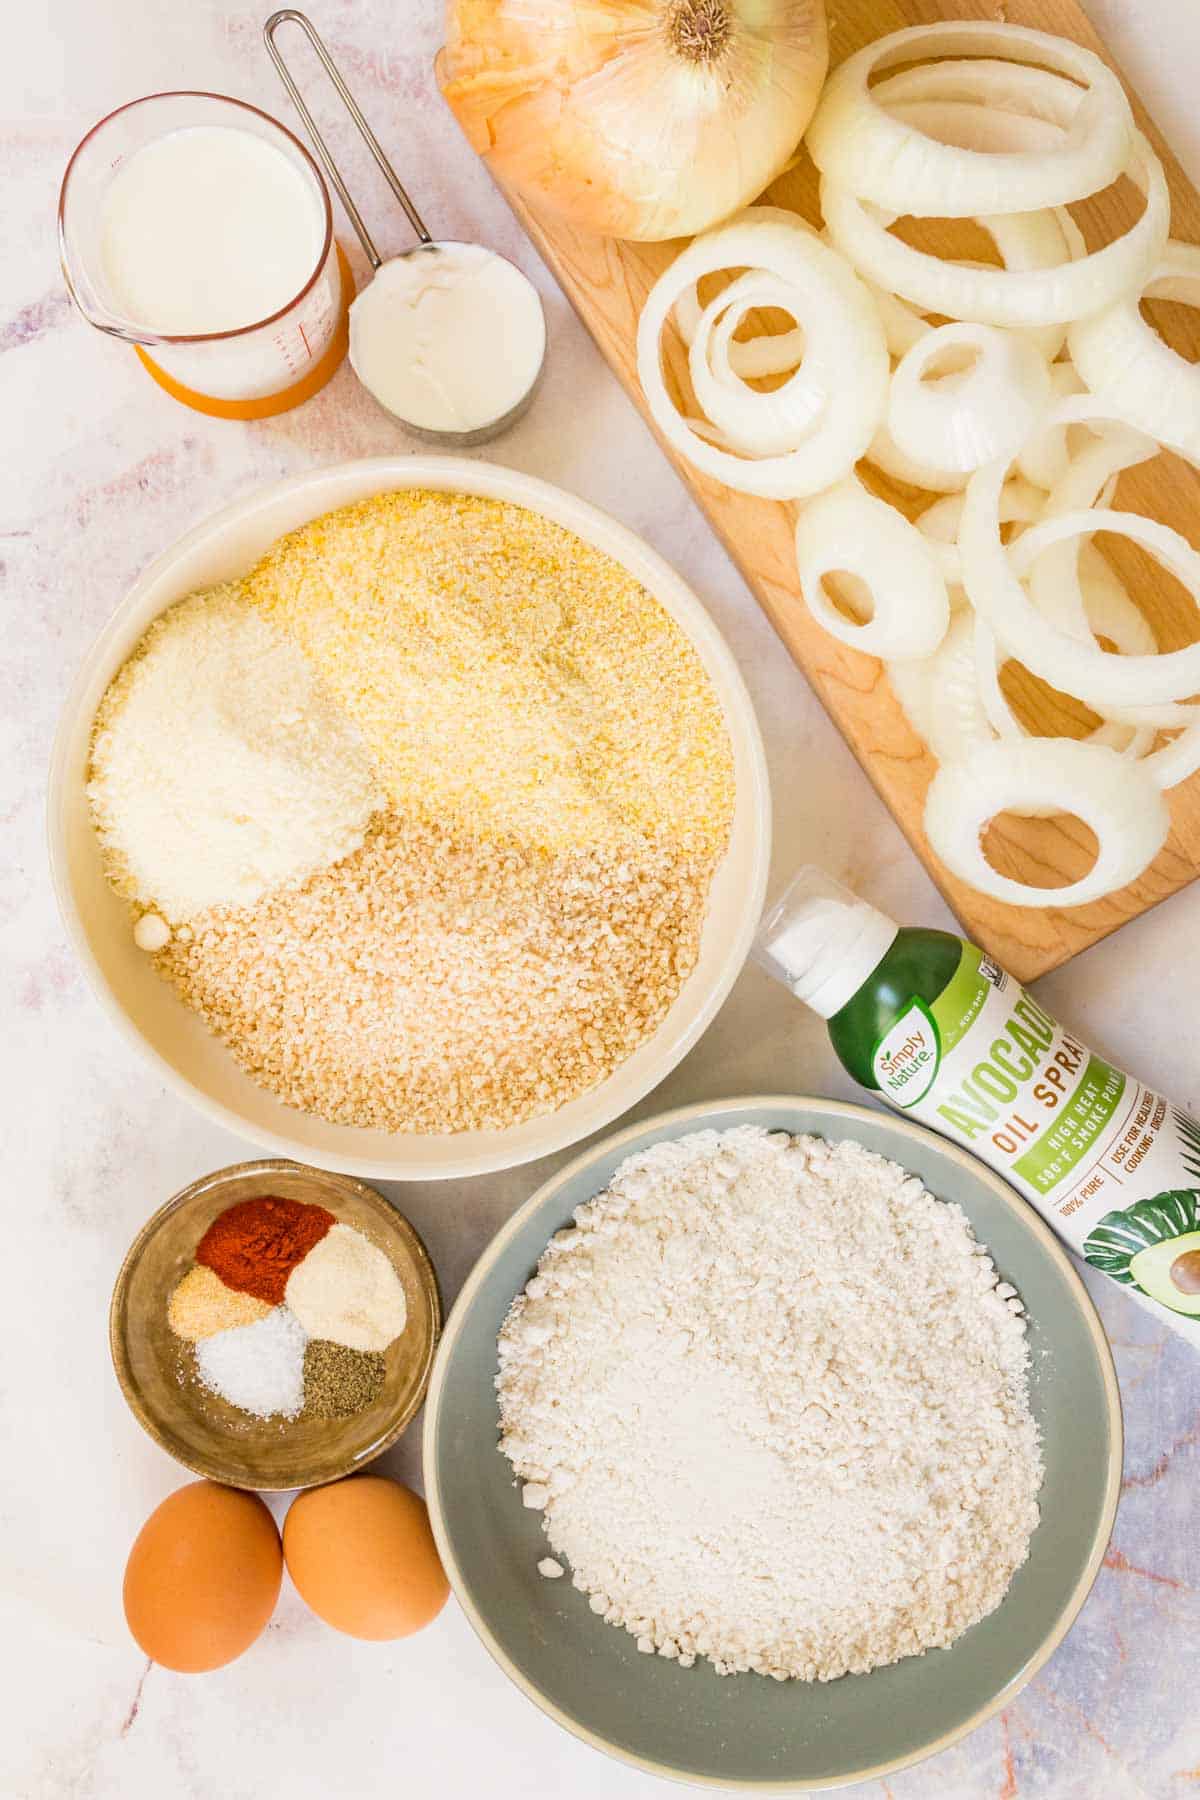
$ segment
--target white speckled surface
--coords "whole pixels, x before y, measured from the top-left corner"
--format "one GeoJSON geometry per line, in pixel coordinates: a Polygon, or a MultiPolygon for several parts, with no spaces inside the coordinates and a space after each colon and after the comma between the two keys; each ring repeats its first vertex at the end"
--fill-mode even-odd
{"type": "MultiPolygon", "coordinates": [[[[231,92],[288,116],[258,41],[259,13],[210,0],[53,0],[7,12],[0,82],[0,146],[7,248],[0,267],[0,549],[7,609],[0,714],[5,850],[0,878],[7,1163],[5,1279],[0,1319],[0,1639],[5,1667],[0,1792],[13,1796],[242,1797],[543,1796],[628,1800],[669,1790],[574,1743],[509,1688],[452,1604],[428,1634],[406,1645],[364,1646],[328,1634],[286,1588],[270,1631],[242,1661],[212,1677],[187,1679],[148,1666],[123,1629],[119,1579],[128,1545],[146,1512],[182,1478],[127,1415],[108,1364],[105,1323],[110,1284],[127,1243],[149,1210],[191,1178],[246,1153],[167,1094],[105,1024],[66,947],[50,894],[43,847],[42,780],[60,698],[86,646],[141,566],[186,527],[246,488],[311,464],[403,448],[403,439],[343,370],[322,396],[288,417],[246,427],[182,411],[150,385],[128,352],[96,336],[71,313],[58,276],[51,220],[60,172],[76,139],[102,112],[139,93],[185,85],[231,92]]],[[[776,783],[776,883],[805,856],[824,862],[904,919],[947,922],[929,883],[442,109],[428,71],[441,34],[438,0],[313,0],[313,12],[437,232],[490,241],[530,271],[546,298],[551,342],[546,383],[529,418],[486,454],[575,489],[641,531],[694,582],[738,653],[761,715],[776,783]]],[[[1109,1286],[1100,1301],[1117,1348],[1128,1430],[1126,1487],[1107,1567],[1067,1644],[1011,1710],[937,1761],[865,1792],[874,1800],[1176,1800],[1200,1792],[1198,1475],[1200,1360],[1109,1286]]],[[[1200,890],[1189,891],[1039,984],[1039,995],[1097,1046],[1185,1101],[1200,1099],[1200,890]]],[[[817,1021],[749,971],[700,1046],[643,1108],[769,1087],[851,1096],[817,1021]]],[[[1199,180],[1200,9],[1193,0],[1091,0],[1092,12],[1199,180]]],[[[470,1184],[392,1190],[425,1237],[449,1299],[486,1238],[546,1172],[537,1166],[470,1184]]],[[[403,224],[336,128],[386,249],[404,244],[403,224]]],[[[385,1465],[410,1480],[420,1473],[415,1434],[385,1465]]]]}

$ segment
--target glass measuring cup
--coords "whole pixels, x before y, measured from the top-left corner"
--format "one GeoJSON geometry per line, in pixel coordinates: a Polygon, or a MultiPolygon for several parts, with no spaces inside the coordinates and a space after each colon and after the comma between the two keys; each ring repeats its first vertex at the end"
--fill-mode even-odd
{"type": "MultiPolygon", "coordinates": [[[[545,325],[539,297],[526,276],[499,253],[461,241],[433,239],[313,24],[303,12],[288,8],[273,13],[262,30],[268,54],[305,127],[323,171],[340,198],[375,276],[385,267],[466,248],[496,261],[526,290],[540,327],[540,342],[526,384],[514,403],[476,427],[437,429],[411,421],[386,403],[373,386],[368,388],[382,407],[411,434],[444,447],[461,448],[488,442],[517,421],[527,411],[544,367],[545,325]],[[275,41],[280,25],[295,24],[304,34],[418,238],[416,246],[384,261],[347,185],[275,41]]],[[[361,304],[371,283],[358,297],[361,304]]]]}
{"type": "Polygon", "coordinates": [[[58,221],[61,263],[68,291],[83,316],[97,329],[133,345],[148,372],[167,392],[197,410],[218,416],[247,419],[273,415],[290,409],[319,390],[332,375],[346,354],[348,308],[354,293],[353,277],[334,236],[330,196],[311,154],[290,131],[257,108],[232,98],[204,92],[180,91],[153,95],[128,103],[102,119],[79,144],[66,169],[60,191],[58,221]],[[285,155],[310,190],[324,228],[316,261],[301,289],[276,313],[237,329],[189,335],[158,333],[123,315],[106,276],[100,241],[106,191],[119,169],[141,148],[166,134],[201,126],[230,126],[265,140],[285,155]]]}

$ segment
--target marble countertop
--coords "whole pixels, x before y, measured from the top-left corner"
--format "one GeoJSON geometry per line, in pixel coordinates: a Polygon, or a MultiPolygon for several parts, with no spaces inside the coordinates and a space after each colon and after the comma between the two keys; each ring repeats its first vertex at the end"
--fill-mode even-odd
{"type": "MultiPolygon", "coordinates": [[[[130,354],[74,316],[59,279],[52,225],[57,184],[71,147],[98,116],[138,93],[183,86],[232,92],[285,117],[288,110],[259,44],[260,13],[227,0],[54,0],[10,20],[0,81],[0,147],[8,238],[0,289],[0,561],[8,603],[0,698],[5,855],[0,869],[8,1230],[0,1327],[0,1638],[5,1678],[0,1793],[43,1800],[82,1797],[416,1796],[646,1800],[669,1789],[576,1743],[528,1704],[494,1665],[453,1603],[419,1640],[376,1647],[333,1637],[287,1587],[267,1635],[236,1665],[199,1680],[149,1667],[123,1627],[119,1579],[130,1540],[182,1473],[144,1437],[125,1408],[107,1360],[106,1303],[123,1251],[148,1212],[184,1183],[247,1152],[166,1090],[102,1017],[64,938],[49,886],[43,840],[43,778],[59,704],[85,648],[143,565],[188,526],[248,489],[305,467],[410,447],[344,369],[321,395],[293,414],[250,426],[209,420],[176,406],[150,384],[130,354]]],[[[546,383],[530,416],[485,455],[577,490],[647,537],[695,586],[734,648],[758,708],[776,786],[775,886],[803,859],[820,861],[904,920],[950,923],[941,901],[711,534],[443,110],[429,76],[440,35],[440,0],[313,0],[312,12],[438,235],[481,238],[518,260],[544,293],[551,338],[546,383]]],[[[1112,1546],[1093,1594],[1063,1648],[1009,1710],[932,1763],[861,1791],[872,1800],[1180,1800],[1200,1792],[1200,1723],[1191,1701],[1200,1672],[1200,1549],[1194,1498],[1200,1471],[1200,1363],[1110,1284],[1094,1289],[1117,1352],[1128,1434],[1125,1486],[1112,1546]]],[[[1039,996],[1101,1050],[1177,1097],[1194,1101],[1200,1058],[1200,887],[1178,897],[1039,983],[1039,996]]],[[[751,969],[697,1048],[641,1109],[778,1087],[853,1098],[818,1021],[751,969]]],[[[1193,173],[1200,180],[1200,10],[1193,0],[1090,0],[1092,12],[1193,173]]],[[[554,1165],[554,1161],[471,1182],[391,1189],[431,1248],[448,1301],[493,1231],[554,1165]]],[[[387,250],[404,246],[404,226],[344,128],[332,134],[387,250]]],[[[419,1439],[413,1431],[383,1466],[419,1482],[419,1439]]]]}

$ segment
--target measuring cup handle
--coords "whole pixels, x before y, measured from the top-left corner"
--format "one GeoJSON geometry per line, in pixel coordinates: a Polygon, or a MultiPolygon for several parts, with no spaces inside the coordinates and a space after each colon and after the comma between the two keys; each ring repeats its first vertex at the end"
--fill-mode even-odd
{"type": "Polygon", "coordinates": [[[284,8],[270,15],[262,30],[267,51],[311,139],[321,165],[340,198],[363,249],[374,270],[379,268],[382,260],[358,208],[275,41],[280,25],[293,22],[302,30],[422,244],[429,244],[432,238],[311,20],[301,11],[284,8]]]}

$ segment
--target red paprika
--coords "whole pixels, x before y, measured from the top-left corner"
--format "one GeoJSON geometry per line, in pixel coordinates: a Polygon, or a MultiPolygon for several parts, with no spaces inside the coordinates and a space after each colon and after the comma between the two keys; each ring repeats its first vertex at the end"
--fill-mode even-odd
{"type": "Polygon", "coordinates": [[[265,1196],[236,1203],[214,1219],[196,1248],[196,1260],[213,1271],[230,1288],[250,1294],[273,1305],[282,1304],[290,1272],[335,1223],[335,1216],[322,1207],[275,1196],[265,1196]]]}

